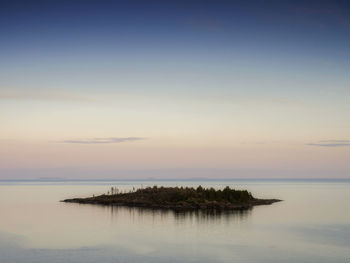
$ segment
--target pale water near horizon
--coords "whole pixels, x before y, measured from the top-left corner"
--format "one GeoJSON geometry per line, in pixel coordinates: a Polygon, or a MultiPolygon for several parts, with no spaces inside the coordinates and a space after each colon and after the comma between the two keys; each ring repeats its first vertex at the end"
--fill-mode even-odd
{"type": "Polygon", "coordinates": [[[342,263],[350,262],[350,181],[296,181],[232,180],[228,181],[122,181],[46,182],[4,181],[0,182],[0,263],[41,263],[62,262],[66,263],[119,262],[289,262],[342,263]],[[247,211],[219,213],[175,213],[170,211],[91,205],[67,204],[58,201],[67,198],[88,196],[104,193],[112,186],[128,190],[142,185],[201,186],[221,188],[227,185],[234,188],[250,190],[254,196],[264,198],[279,198],[285,201],[266,206],[259,206],[247,211]]]}

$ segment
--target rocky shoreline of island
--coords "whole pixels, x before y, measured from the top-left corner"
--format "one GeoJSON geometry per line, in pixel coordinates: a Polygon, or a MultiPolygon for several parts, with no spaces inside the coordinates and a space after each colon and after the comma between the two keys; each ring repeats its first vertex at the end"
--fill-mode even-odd
{"type": "Polygon", "coordinates": [[[253,197],[251,193],[245,190],[236,190],[227,186],[226,188],[217,190],[213,188],[204,188],[200,186],[196,188],[190,187],[161,187],[155,186],[151,187],[143,188],[131,190],[127,192],[119,192],[118,188],[113,188],[106,194],[85,198],[75,198],[62,200],[62,202],[71,203],[105,205],[125,206],[130,207],[138,207],[156,209],[169,209],[179,211],[202,210],[243,210],[252,208],[253,206],[264,205],[269,205],[283,200],[275,199],[260,199],[253,197]]]}

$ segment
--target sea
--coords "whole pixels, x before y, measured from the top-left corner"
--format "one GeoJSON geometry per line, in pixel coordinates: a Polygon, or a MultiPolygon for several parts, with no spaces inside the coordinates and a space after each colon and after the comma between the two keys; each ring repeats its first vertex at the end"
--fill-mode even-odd
{"type": "Polygon", "coordinates": [[[79,181],[69,180],[0,180],[0,263],[97,263],[140,262],[145,263],[190,262],[271,263],[275,262],[342,263],[350,263],[350,180],[237,180],[83,180],[79,181]],[[275,198],[284,200],[271,205],[259,206],[244,211],[218,212],[181,212],[123,207],[65,203],[59,200],[77,197],[87,197],[108,192],[111,187],[116,187],[122,191],[154,185],[161,186],[198,186],[220,188],[227,186],[237,189],[246,189],[259,198],[275,198]]]}

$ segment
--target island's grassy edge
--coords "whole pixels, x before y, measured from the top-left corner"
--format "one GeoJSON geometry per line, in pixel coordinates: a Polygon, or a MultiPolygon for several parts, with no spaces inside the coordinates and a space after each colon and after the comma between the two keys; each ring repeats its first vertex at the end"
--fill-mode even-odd
{"type": "Polygon", "coordinates": [[[74,198],[70,199],[67,199],[60,201],[66,203],[89,204],[92,205],[115,206],[134,207],[140,208],[163,209],[181,211],[209,210],[245,210],[253,208],[254,206],[269,205],[274,203],[284,201],[279,199],[256,199],[252,202],[245,204],[240,204],[222,205],[216,202],[198,205],[194,206],[195,205],[171,204],[166,204],[162,205],[158,204],[154,204],[126,202],[104,202],[93,200],[86,200],[90,198],[74,198]]]}

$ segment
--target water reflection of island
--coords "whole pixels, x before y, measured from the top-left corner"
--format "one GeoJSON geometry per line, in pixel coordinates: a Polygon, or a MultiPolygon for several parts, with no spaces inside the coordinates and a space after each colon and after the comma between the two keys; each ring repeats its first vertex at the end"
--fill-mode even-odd
{"type": "Polygon", "coordinates": [[[157,222],[165,221],[169,222],[169,220],[175,222],[194,222],[198,223],[211,222],[230,222],[243,221],[247,219],[251,214],[253,208],[246,209],[242,210],[190,210],[178,211],[170,209],[156,209],[139,207],[117,206],[93,206],[103,208],[106,212],[109,211],[112,218],[117,217],[115,218],[126,217],[130,220],[135,220],[139,221],[143,219],[147,220],[151,220],[157,222]]]}
{"type": "Polygon", "coordinates": [[[91,204],[136,207],[155,209],[166,209],[176,211],[206,211],[207,214],[212,214],[219,213],[223,211],[238,210],[246,210],[258,205],[268,205],[282,200],[274,199],[258,199],[253,197],[251,193],[245,190],[238,190],[232,189],[228,186],[223,189],[216,190],[213,188],[204,188],[200,186],[196,188],[188,187],[159,187],[155,186],[119,193],[118,189],[112,187],[110,193],[86,198],[65,199],[63,202],[84,204],[91,204]]]}

